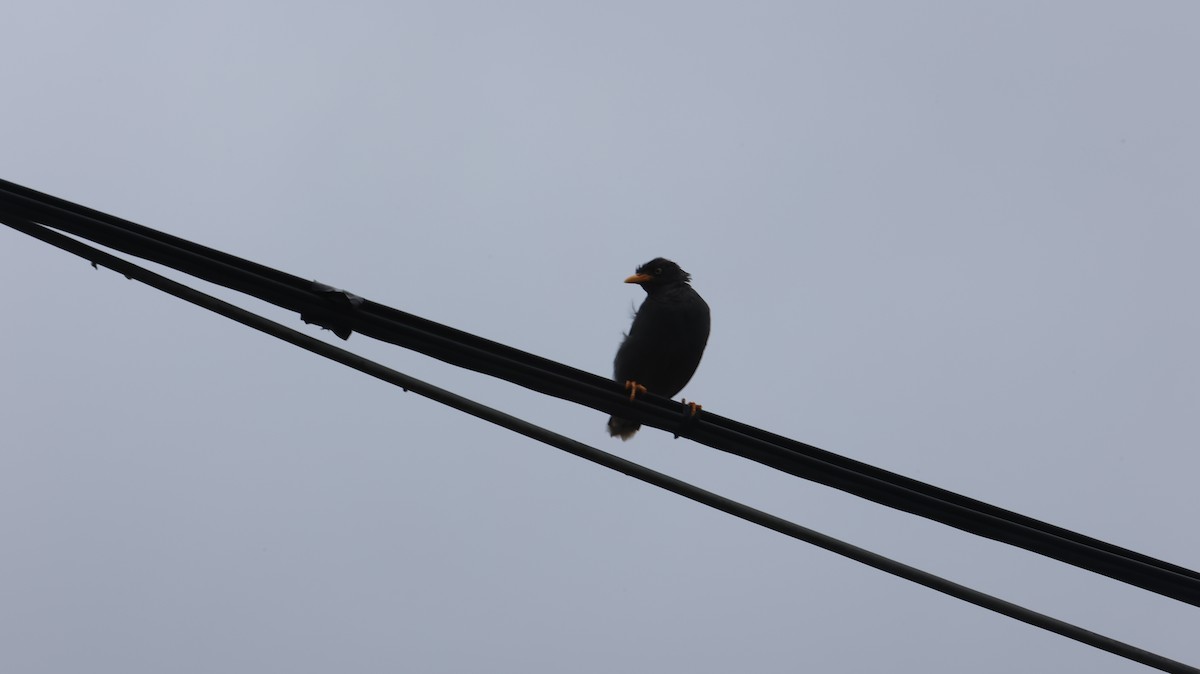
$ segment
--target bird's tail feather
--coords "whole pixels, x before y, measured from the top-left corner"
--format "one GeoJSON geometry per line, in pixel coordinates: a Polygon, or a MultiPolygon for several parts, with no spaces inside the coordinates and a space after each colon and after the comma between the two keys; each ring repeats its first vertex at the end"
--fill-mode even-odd
{"type": "Polygon", "coordinates": [[[610,418],[607,425],[610,436],[619,437],[624,441],[630,439],[640,429],[641,424],[622,419],[614,416],[610,418]]]}

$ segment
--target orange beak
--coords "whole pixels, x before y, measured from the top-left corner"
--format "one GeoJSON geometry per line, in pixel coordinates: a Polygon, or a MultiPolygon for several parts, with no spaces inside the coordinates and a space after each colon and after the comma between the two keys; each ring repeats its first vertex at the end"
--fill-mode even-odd
{"type": "Polygon", "coordinates": [[[647,274],[635,274],[630,276],[623,281],[626,283],[635,283],[640,284],[649,281],[653,279],[653,277],[647,274]]]}

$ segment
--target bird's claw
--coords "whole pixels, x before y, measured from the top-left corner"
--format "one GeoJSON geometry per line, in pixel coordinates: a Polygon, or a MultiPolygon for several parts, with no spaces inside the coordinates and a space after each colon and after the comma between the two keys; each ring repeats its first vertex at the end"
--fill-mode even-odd
{"type": "Polygon", "coordinates": [[[689,430],[695,423],[696,418],[702,408],[700,404],[693,402],[688,402],[685,398],[682,403],[687,409],[681,422],[678,430],[672,435],[677,439],[683,433],[689,430]]]}
{"type": "Polygon", "coordinates": [[[633,380],[627,380],[625,383],[625,389],[630,391],[630,400],[633,401],[637,395],[647,393],[647,388],[633,380]]]}

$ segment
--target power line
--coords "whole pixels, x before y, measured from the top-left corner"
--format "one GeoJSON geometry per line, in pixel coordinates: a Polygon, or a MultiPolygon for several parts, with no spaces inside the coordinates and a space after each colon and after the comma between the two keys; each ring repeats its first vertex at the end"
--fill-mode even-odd
{"type": "Polygon", "coordinates": [[[170,267],[300,313],[303,320],[327,327],[346,338],[352,331],[409,348],[451,364],[495,376],[531,389],[672,432],[689,439],[855,495],[992,539],[1014,545],[1200,607],[1200,573],[811,446],[707,412],[688,422],[677,403],[650,394],[631,403],[620,387],[612,381],[322,285],[0,179],[0,215],[28,219],[170,267]]]}
{"type": "Polygon", "coordinates": [[[386,367],[345,350],[240,308],[31,222],[9,218],[6,225],[158,289],[312,352],[466,413],[721,511],[962,600],[1162,671],[1183,674],[1200,674],[1199,669],[1096,633],[896,561],[738,502],[574,440],[386,367]]]}

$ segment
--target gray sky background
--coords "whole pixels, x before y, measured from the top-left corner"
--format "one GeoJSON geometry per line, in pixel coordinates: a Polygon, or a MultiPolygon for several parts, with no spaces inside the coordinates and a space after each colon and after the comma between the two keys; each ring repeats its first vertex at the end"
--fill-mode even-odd
{"type": "MultiPolygon", "coordinates": [[[[713,411],[1194,569],[1200,566],[1198,287],[1200,239],[1200,6],[1193,2],[788,2],[8,3],[0,58],[4,97],[1,177],[603,375],[642,292],[620,280],[657,254],[680,262],[714,311],[710,349],[685,395],[713,411]]],[[[6,672],[861,672],[1135,672],[1145,668],[785,538],[451,411],[231,323],[6,229],[0,229],[3,330],[0,475],[0,669],[6,672]]],[[[418,377],[848,541],[1158,653],[1200,665],[1198,609],[646,430],[625,445],[604,434],[604,416],[355,336],[348,347],[418,377]]],[[[312,333],[295,316],[217,292],[312,333]]]]}

